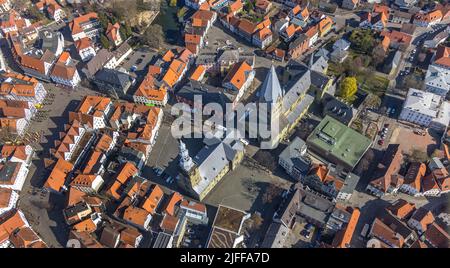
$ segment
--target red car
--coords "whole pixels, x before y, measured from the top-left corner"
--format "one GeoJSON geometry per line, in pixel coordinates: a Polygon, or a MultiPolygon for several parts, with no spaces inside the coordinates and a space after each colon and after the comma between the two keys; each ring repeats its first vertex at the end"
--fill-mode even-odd
{"type": "Polygon", "coordinates": [[[379,140],[378,143],[379,145],[383,145],[384,144],[384,140],[379,140]]]}

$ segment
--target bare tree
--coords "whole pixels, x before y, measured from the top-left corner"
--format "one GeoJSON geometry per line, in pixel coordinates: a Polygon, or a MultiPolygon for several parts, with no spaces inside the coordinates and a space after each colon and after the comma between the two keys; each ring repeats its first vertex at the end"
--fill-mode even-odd
{"type": "Polygon", "coordinates": [[[263,195],[262,196],[262,201],[264,204],[271,203],[274,199],[276,197],[280,195],[282,191],[282,189],[274,184],[270,184],[266,189],[263,195]]]}

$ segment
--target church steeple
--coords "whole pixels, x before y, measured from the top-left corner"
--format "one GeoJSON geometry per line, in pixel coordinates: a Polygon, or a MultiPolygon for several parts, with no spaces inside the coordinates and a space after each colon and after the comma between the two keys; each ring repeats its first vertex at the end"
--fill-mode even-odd
{"type": "Polygon", "coordinates": [[[189,153],[185,145],[180,138],[179,145],[179,150],[180,160],[179,164],[182,169],[187,172],[188,172],[193,168],[194,164],[191,157],[190,158],[189,153]]]}
{"type": "Polygon", "coordinates": [[[267,74],[262,86],[261,85],[260,94],[260,102],[271,103],[276,103],[282,96],[282,90],[274,67],[273,64],[267,74]]]}

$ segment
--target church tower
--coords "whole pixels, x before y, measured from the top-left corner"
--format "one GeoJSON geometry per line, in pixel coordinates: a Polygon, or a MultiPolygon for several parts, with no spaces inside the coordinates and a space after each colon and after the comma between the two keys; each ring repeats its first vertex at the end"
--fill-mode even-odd
{"type": "Polygon", "coordinates": [[[283,94],[278,77],[275,70],[275,67],[272,65],[261,87],[259,103],[265,103],[268,105],[269,113],[271,118],[277,118],[283,111],[283,94]]]}
{"type": "Polygon", "coordinates": [[[180,138],[179,144],[179,148],[180,160],[179,164],[182,169],[188,174],[192,169],[194,167],[194,163],[192,159],[189,155],[189,153],[187,149],[185,144],[183,143],[181,139],[180,138]]]}

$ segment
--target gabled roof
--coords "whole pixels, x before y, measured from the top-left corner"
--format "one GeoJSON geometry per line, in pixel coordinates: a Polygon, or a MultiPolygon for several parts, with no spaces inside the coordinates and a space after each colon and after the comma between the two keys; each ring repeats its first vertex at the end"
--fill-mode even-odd
{"type": "Polygon", "coordinates": [[[239,30],[249,35],[252,35],[256,30],[257,29],[256,24],[253,23],[246,19],[241,19],[238,26],[239,30]]]}
{"type": "Polygon", "coordinates": [[[110,23],[109,22],[107,28],[106,33],[107,37],[111,39],[109,40],[116,41],[119,37],[120,39],[120,35],[119,28],[120,30],[120,25],[117,21],[114,25],[110,23]]]}
{"type": "Polygon", "coordinates": [[[391,213],[397,217],[402,220],[412,215],[412,214],[415,210],[415,205],[412,203],[410,203],[403,199],[399,199],[390,206],[387,208],[391,213]]]}
{"type": "Polygon", "coordinates": [[[230,83],[239,90],[241,89],[244,84],[247,80],[250,72],[253,70],[251,66],[245,61],[240,61],[242,62],[235,63],[230,70],[225,78],[224,77],[223,83],[230,83]]]}
{"type": "Polygon", "coordinates": [[[268,103],[276,103],[278,99],[282,97],[282,90],[275,69],[276,68],[272,65],[268,73],[267,74],[262,86],[261,85],[260,94],[260,101],[262,101],[268,103]]]}
{"type": "Polygon", "coordinates": [[[87,37],[85,37],[80,39],[75,42],[75,46],[78,52],[82,50],[87,48],[92,47],[92,45],[91,40],[87,37]]]}
{"type": "Polygon", "coordinates": [[[157,185],[155,185],[150,194],[142,206],[143,210],[144,209],[151,214],[154,214],[157,207],[161,200],[164,195],[164,194],[161,188],[157,185]]]}
{"type": "Polygon", "coordinates": [[[351,247],[351,242],[356,226],[358,223],[360,215],[360,211],[359,208],[354,208],[351,215],[350,219],[345,229],[339,231],[334,238],[332,244],[333,247],[342,248],[347,248],[351,247]]]}
{"type": "Polygon", "coordinates": [[[448,68],[450,68],[450,47],[445,47],[447,46],[440,45],[437,50],[435,56],[434,60],[434,64],[445,66],[448,68]]]}
{"type": "Polygon", "coordinates": [[[52,76],[60,78],[67,80],[73,80],[77,72],[76,67],[68,65],[64,65],[66,64],[59,62],[54,65],[51,75],[52,76]]]}
{"type": "Polygon", "coordinates": [[[83,31],[81,24],[86,23],[92,21],[94,21],[98,19],[98,17],[97,13],[93,12],[89,12],[91,13],[88,13],[79,17],[74,18],[72,22],[69,23],[69,27],[73,35],[77,34],[83,31]]]}

